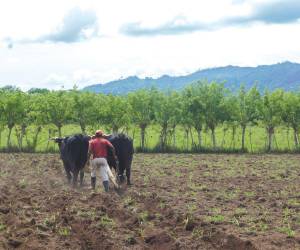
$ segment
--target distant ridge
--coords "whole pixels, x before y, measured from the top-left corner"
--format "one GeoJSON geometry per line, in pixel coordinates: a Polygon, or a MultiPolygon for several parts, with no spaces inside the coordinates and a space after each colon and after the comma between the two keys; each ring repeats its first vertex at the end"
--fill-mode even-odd
{"type": "Polygon", "coordinates": [[[99,93],[112,94],[126,94],[140,89],[149,88],[153,86],[161,90],[180,90],[189,84],[198,80],[202,80],[224,82],[226,87],[234,91],[237,90],[242,83],[248,88],[256,84],[261,91],[267,89],[272,90],[279,88],[290,91],[295,91],[300,89],[300,63],[285,62],[271,65],[263,65],[255,67],[245,67],[231,66],[213,68],[201,70],[195,72],[184,76],[172,76],[164,75],[156,79],[148,77],[144,79],[134,76],[123,79],[112,81],[105,84],[97,84],[85,87],[82,91],[87,91],[99,93]]]}

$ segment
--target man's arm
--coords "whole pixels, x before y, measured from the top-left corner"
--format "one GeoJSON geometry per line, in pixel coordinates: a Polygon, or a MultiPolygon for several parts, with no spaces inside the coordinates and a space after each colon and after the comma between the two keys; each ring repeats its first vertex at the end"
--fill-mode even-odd
{"type": "Polygon", "coordinates": [[[118,160],[117,156],[116,155],[115,147],[111,144],[108,146],[111,148],[113,155],[116,160],[118,160]]]}
{"type": "Polygon", "coordinates": [[[112,145],[110,141],[106,140],[106,143],[108,147],[109,147],[112,152],[113,156],[114,157],[117,162],[118,160],[118,159],[116,155],[116,151],[114,146],[112,145]]]}

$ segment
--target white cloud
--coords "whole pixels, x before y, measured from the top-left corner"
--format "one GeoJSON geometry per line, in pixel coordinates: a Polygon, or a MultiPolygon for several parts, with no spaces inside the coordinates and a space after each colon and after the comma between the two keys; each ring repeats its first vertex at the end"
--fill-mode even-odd
{"type": "Polygon", "coordinates": [[[96,13],[92,10],[84,10],[78,7],[74,7],[65,15],[62,21],[53,31],[39,36],[35,38],[30,38],[26,37],[18,40],[14,40],[13,38],[9,37],[5,38],[4,41],[9,49],[13,48],[14,44],[39,43],[51,42],[54,43],[71,43],[83,41],[90,39],[94,37],[98,36],[98,28],[97,17],[96,13]]]}
{"type": "MultiPolygon", "coordinates": [[[[223,27],[209,32],[205,31],[192,33],[186,32],[180,35],[147,37],[128,37],[119,33],[120,28],[127,23],[140,22],[143,27],[157,27],[174,19],[177,26],[194,23],[211,23],[234,16],[246,16],[251,14],[254,6],[263,2],[256,0],[246,1],[218,0],[201,1],[195,0],[182,1],[178,0],[153,1],[135,0],[122,1],[114,0],[109,1],[83,0],[66,1],[54,0],[34,0],[20,1],[16,0],[4,1],[0,0],[0,41],[8,37],[18,40],[26,39],[31,40],[48,36],[48,40],[60,40],[58,35],[69,31],[62,21],[73,8],[92,12],[90,22],[92,29],[99,26],[101,37],[74,43],[48,43],[20,44],[10,51],[5,45],[8,41],[0,46],[0,86],[8,84],[15,84],[23,88],[38,87],[59,88],[63,85],[67,88],[71,88],[75,83],[81,87],[95,83],[102,83],[136,74],[141,77],[151,76],[157,77],[163,74],[171,74],[175,75],[184,74],[202,68],[232,64],[237,65],[247,65],[268,64],[288,60],[300,62],[300,53],[298,48],[300,43],[299,23],[279,25],[254,23],[250,26],[223,27]],[[179,20],[175,17],[184,17],[179,20]]],[[[83,29],[71,29],[71,41],[80,41],[83,29]]],[[[275,1],[263,1],[269,3],[275,1]]]]}

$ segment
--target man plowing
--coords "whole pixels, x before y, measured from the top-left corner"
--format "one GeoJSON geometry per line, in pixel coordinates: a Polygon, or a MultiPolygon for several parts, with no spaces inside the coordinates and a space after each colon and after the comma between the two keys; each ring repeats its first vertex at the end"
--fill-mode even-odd
{"type": "Polygon", "coordinates": [[[109,190],[109,178],[118,189],[118,183],[117,185],[116,180],[109,166],[107,160],[108,152],[109,148],[113,153],[113,156],[117,159],[115,152],[114,146],[104,137],[106,136],[101,130],[97,130],[94,137],[89,143],[89,159],[92,154],[93,158],[91,162],[92,169],[91,174],[91,185],[93,189],[95,189],[96,183],[96,173],[97,169],[100,169],[100,174],[104,188],[104,189],[107,193],[109,190]]]}

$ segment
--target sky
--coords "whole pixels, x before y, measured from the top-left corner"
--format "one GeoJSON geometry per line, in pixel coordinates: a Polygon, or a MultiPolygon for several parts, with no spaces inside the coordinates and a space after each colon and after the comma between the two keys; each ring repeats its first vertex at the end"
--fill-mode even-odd
{"type": "Polygon", "coordinates": [[[76,85],[80,88],[93,84],[104,83],[134,75],[141,77],[158,77],[165,74],[172,75],[185,75],[200,69],[230,65],[245,66],[254,66],[289,61],[300,63],[300,0],[153,0],[149,1],[143,0],[42,0],[0,0],[0,86],[15,85],[26,91],[31,88],[68,89],[76,85]]]}

